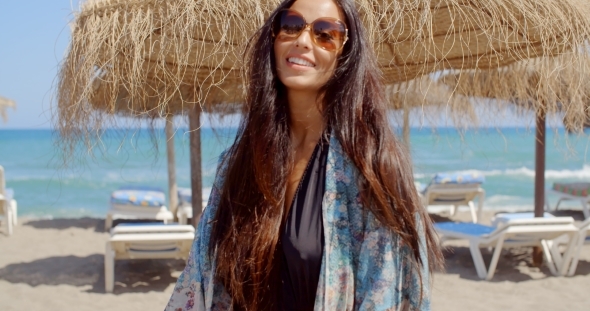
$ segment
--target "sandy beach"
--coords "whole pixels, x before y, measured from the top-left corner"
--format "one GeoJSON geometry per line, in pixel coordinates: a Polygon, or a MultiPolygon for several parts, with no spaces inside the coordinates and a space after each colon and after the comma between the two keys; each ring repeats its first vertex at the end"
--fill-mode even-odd
{"type": "MultiPolygon", "coordinates": [[[[10,238],[0,233],[0,310],[6,311],[17,310],[163,310],[185,262],[177,260],[153,260],[117,261],[114,294],[104,293],[103,255],[108,235],[104,230],[104,220],[89,218],[44,220],[20,219],[14,233],[10,238]]],[[[584,247],[575,277],[553,277],[546,267],[538,268],[532,267],[529,254],[531,250],[526,248],[504,251],[493,280],[488,282],[478,280],[466,242],[457,242],[445,251],[447,270],[434,275],[432,310],[588,310],[590,303],[590,246],[584,247]]],[[[469,220],[469,214],[459,214],[453,220],[469,220]]],[[[581,220],[581,212],[565,213],[581,220]]],[[[439,222],[447,219],[444,214],[433,217],[439,222]]],[[[484,251],[484,261],[489,262],[491,254],[484,251]]],[[[492,213],[486,212],[484,222],[492,218],[492,213]]]]}

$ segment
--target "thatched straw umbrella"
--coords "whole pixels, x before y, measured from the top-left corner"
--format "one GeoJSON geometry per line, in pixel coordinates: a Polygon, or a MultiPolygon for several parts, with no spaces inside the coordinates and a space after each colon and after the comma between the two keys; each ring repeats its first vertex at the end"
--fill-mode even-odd
{"type": "MultiPolygon", "coordinates": [[[[587,82],[590,78],[590,61],[580,61],[575,53],[569,53],[558,57],[531,59],[512,66],[494,70],[482,71],[445,76],[440,80],[458,93],[468,96],[495,98],[501,100],[498,104],[509,102],[516,104],[517,109],[535,111],[536,117],[534,212],[536,217],[543,217],[545,194],[545,165],[546,121],[547,116],[564,114],[564,122],[568,130],[581,132],[590,115],[588,107],[590,100],[590,86],[587,82]]],[[[502,111],[504,107],[493,107],[497,111],[502,111]]],[[[534,261],[541,262],[542,258],[534,261]]]]}
{"type": "MultiPolygon", "coordinates": [[[[73,154],[80,142],[91,149],[96,132],[114,118],[115,105],[124,98],[125,103],[117,104],[134,113],[164,117],[170,114],[187,113],[190,117],[191,141],[191,178],[193,185],[193,208],[200,207],[200,164],[198,129],[200,111],[212,108],[207,96],[213,92],[226,92],[230,90],[219,85],[239,81],[243,66],[242,54],[248,38],[280,0],[89,0],[83,4],[72,25],[72,42],[60,71],[57,99],[56,127],[61,137],[60,142],[66,158],[73,154]],[[97,111],[91,103],[95,92],[93,83],[98,77],[105,86],[101,96],[104,109],[97,111]],[[118,94],[123,90],[128,94],[123,97],[118,94]]],[[[587,1],[580,0],[355,0],[378,54],[378,60],[387,83],[394,84],[439,70],[454,68],[493,68],[531,57],[552,55],[579,48],[582,41],[588,37],[590,26],[587,1]]]]}
{"type": "Polygon", "coordinates": [[[15,102],[11,100],[0,96],[0,116],[4,122],[7,122],[7,117],[6,108],[10,107],[14,109],[16,108],[16,104],[15,102]]]}

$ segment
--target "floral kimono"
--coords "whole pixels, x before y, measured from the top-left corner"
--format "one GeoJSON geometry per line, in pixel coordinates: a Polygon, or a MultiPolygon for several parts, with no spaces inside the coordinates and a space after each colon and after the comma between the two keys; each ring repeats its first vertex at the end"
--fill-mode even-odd
{"type": "MultiPolygon", "coordinates": [[[[403,243],[400,237],[383,226],[374,215],[362,206],[357,181],[358,171],[343,151],[337,139],[332,134],[328,154],[325,183],[325,193],[322,204],[325,243],[314,310],[430,310],[430,276],[425,246],[423,227],[419,227],[420,254],[423,265],[420,272],[416,269],[416,265],[412,263],[412,253],[409,247],[403,243]]],[[[226,169],[224,165],[219,166],[208,204],[201,217],[191,252],[186,267],[179,278],[165,311],[179,311],[230,310],[231,299],[221,283],[213,275],[215,268],[214,256],[209,256],[209,242],[211,234],[211,224],[220,200],[219,195],[226,169]]]]}

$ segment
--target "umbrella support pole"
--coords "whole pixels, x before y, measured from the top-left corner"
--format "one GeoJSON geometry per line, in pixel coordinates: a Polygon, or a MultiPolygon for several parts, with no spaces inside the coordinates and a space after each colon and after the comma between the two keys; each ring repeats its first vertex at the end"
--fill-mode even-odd
{"type": "Polygon", "coordinates": [[[408,150],[410,149],[410,122],[409,118],[410,110],[407,104],[404,103],[403,112],[403,126],[402,130],[403,134],[403,141],[405,145],[408,150]]]}
{"type": "Polygon", "coordinates": [[[193,212],[192,224],[195,228],[199,221],[202,211],[202,180],[201,157],[201,135],[200,131],[201,125],[200,123],[201,107],[197,104],[193,110],[189,112],[190,150],[191,187],[192,195],[192,210],[193,212]]]}
{"type": "Polygon", "coordinates": [[[178,196],[176,178],[175,159],[174,138],[173,115],[167,115],[165,121],[165,132],[166,136],[167,156],[168,176],[168,180],[169,208],[175,216],[178,205],[178,196]]]}
{"type": "MultiPolygon", "coordinates": [[[[537,111],[536,120],[535,158],[535,182],[534,211],[535,217],[543,217],[544,213],[545,185],[545,165],[546,143],[546,111],[537,111]]],[[[539,247],[534,247],[533,252],[533,265],[540,266],[543,264],[543,250],[539,247]]]]}

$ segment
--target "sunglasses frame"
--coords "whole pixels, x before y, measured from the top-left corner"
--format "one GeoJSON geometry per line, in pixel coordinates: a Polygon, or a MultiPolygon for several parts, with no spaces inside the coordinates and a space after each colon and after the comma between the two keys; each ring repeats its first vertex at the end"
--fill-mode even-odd
{"type": "Polygon", "coordinates": [[[283,9],[277,13],[273,22],[272,37],[276,38],[280,32],[280,28],[278,31],[274,29],[276,25],[276,20],[281,17],[284,12],[293,12],[301,18],[305,24],[303,28],[292,40],[296,40],[305,30],[309,29],[310,33],[310,37],[314,45],[322,49],[327,51],[331,51],[340,52],[348,40],[348,29],[345,23],[339,19],[330,17],[321,17],[316,19],[310,23],[307,22],[301,13],[293,9],[283,9]],[[327,20],[340,23],[344,26],[344,39],[341,46],[338,49],[332,50],[327,49],[316,42],[315,36],[312,30],[313,30],[312,25],[319,20],[327,20]]]}

